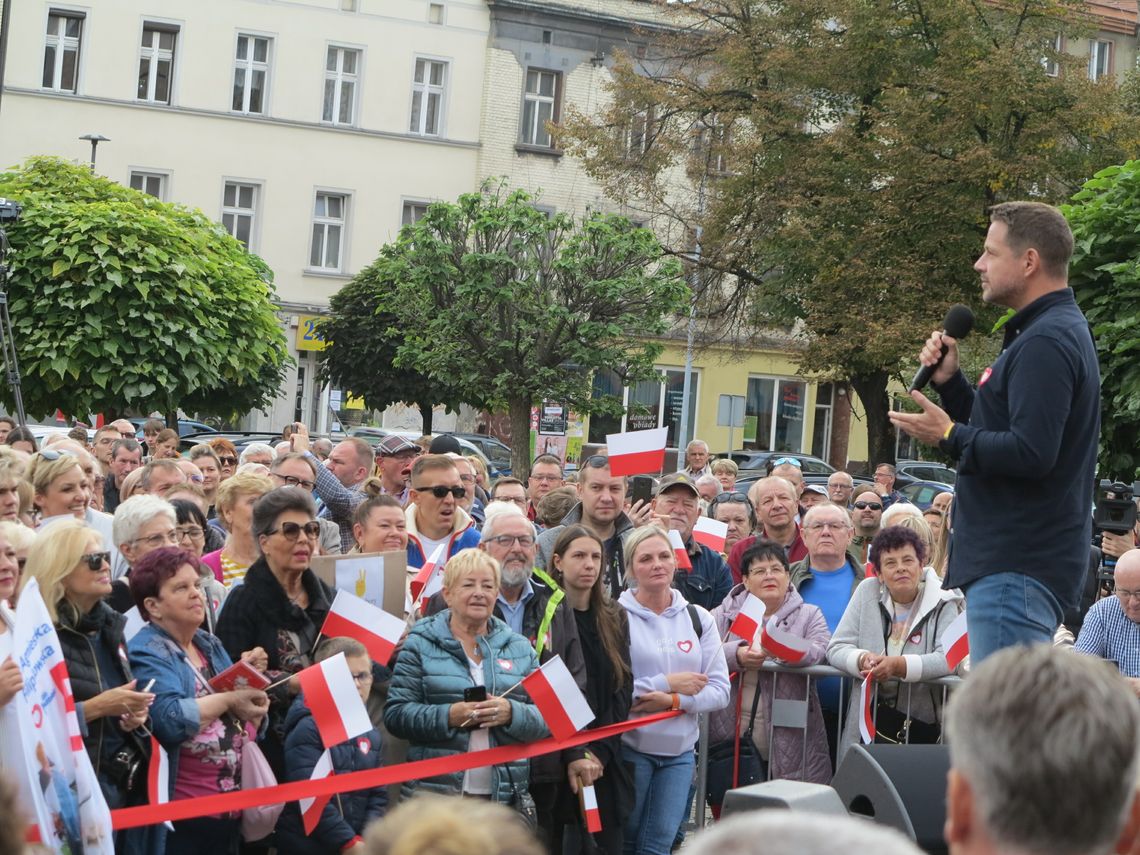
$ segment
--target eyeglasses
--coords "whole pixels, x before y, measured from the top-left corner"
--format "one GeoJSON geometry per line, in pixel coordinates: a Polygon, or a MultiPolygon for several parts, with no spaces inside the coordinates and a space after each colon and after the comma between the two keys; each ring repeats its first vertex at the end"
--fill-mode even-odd
{"type": "Polygon", "coordinates": [[[373,681],[373,675],[371,671],[367,671],[365,672],[355,672],[351,675],[354,682],[359,685],[369,683],[373,681]]]}
{"type": "Polygon", "coordinates": [[[529,476],[530,480],[541,482],[552,482],[562,480],[562,476],[546,475],[532,475],[529,476]]]}
{"type": "Polygon", "coordinates": [[[148,547],[157,548],[165,544],[174,545],[178,543],[179,538],[175,528],[168,531],[134,539],[131,543],[145,543],[148,547]]]}
{"type": "Polygon", "coordinates": [[[425,493],[429,493],[438,499],[443,499],[449,494],[458,499],[465,497],[466,492],[462,486],[449,487],[441,485],[437,486],[418,488],[412,487],[416,492],[425,493]]]}
{"type": "Polygon", "coordinates": [[[849,484],[840,482],[834,483],[828,482],[827,486],[829,490],[844,489],[853,489],[854,483],[849,484]]]}
{"type": "Polygon", "coordinates": [[[854,503],[854,507],[861,510],[869,508],[869,509],[877,511],[882,510],[882,504],[877,502],[858,501],[854,503]]]}
{"type": "Polygon", "coordinates": [[[752,504],[745,493],[734,491],[731,492],[727,491],[718,494],[713,501],[717,503],[741,503],[752,504]]]}
{"type": "Polygon", "coordinates": [[[462,474],[458,477],[465,483],[473,483],[477,480],[474,475],[462,474]]]}
{"type": "Polygon", "coordinates": [[[308,538],[315,539],[319,538],[321,529],[319,521],[312,520],[302,525],[294,522],[284,522],[278,527],[270,530],[266,533],[269,535],[280,533],[289,541],[297,541],[303,532],[308,538]]]}
{"type": "Polygon", "coordinates": [[[298,487],[311,492],[315,487],[315,482],[311,480],[301,479],[294,476],[285,476],[275,473],[271,473],[273,477],[283,482],[288,486],[293,487],[298,487]]]}
{"type": "Polygon", "coordinates": [[[90,570],[94,572],[98,572],[103,569],[105,564],[109,564],[110,558],[110,551],[88,553],[80,556],[80,561],[85,563],[90,570]]]}
{"type": "Polygon", "coordinates": [[[586,459],[585,464],[593,468],[605,468],[609,467],[610,463],[608,456],[604,455],[592,455],[586,459]]]}
{"type": "Polygon", "coordinates": [[[238,461],[236,457],[226,455],[228,456],[219,456],[219,462],[224,466],[235,466],[238,461]]]}
{"type": "Polygon", "coordinates": [[[1140,599],[1140,590],[1134,591],[1120,589],[1116,589],[1114,592],[1119,599],[1123,601],[1127,601],[1131,599],[1140,599]]]}
{"type": "Polygon", "coordinates": [[[180,542],[188,538],[192,540],[196,540],[204,537],[204,530],[200,527],[195,525],[176,528],[176,539],[180,542]]]}
{"type": "Polygon", "coordinates": [[[802,469],[802,463],[798,458],[790,457],[782,457],[773,461],[773,467],[787,464],[799,469],[802,469]]]}
{"type": "Polygon", "coordinates": [[[811,531],[818,531],[826,529],[837,531],[843,530],[848,527],[846,523],[842,522],[815,522],[802,527],[811,531]]]}
{"type": "Polygon", "coordinates": [[[746,575],[751,576],[778,576],[787,572],[787,569],[782,567],[777,568],[771,567],[765,567],[763,568],[756,568],[749,571],[746,575]]]}
{"type": "Polygon", "coordinates": [[[531,535],[500,535],[488,538],[483,542],[493,542],[502,547],[511,547],[516,541],[524,548],[529,547],[535,543],[535,538],[531,535]]]}

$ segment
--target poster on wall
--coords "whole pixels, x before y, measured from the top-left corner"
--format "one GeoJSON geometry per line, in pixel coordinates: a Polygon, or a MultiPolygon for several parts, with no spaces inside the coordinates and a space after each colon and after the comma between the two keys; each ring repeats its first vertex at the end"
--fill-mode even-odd
{"type": "Polygon", "coordinates": [[[544,454],[556,456],[564,467],[569,463],[577,463],[581,453],[584,435],[584,423],[582,417],[560,402],[544,401],[541,407],[533,407],[531,413],[531,458],[544,454]]]}

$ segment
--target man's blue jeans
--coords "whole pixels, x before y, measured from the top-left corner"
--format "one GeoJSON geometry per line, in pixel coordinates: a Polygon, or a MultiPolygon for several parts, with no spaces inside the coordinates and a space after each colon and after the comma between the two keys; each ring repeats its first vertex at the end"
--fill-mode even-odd
{"type": "Polygon", "coordinates": [[[628,855],[669,855],[676,833],[683,819],[695,762],[694,751],[690,749],[675,757],[668,757],[641,753],[625,746],[622,757],[632,765],[635,791],[635,806],[625,825],[624,852],[628,855]]]}
{"type": "Polygon", "coordinates": [[[1063,618],[1062,608],[1051,591],[1038,580],[1021,573],[1007,572],[987,576],[970,583],[965,589],[968,619],[971,669],[990,655],[1006,647],[1053,642],[1055,633],[1063,618]]]}

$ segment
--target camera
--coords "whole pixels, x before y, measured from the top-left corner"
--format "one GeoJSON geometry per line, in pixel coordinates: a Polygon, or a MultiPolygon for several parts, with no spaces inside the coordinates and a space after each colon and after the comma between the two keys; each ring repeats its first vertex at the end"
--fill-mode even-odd
{"type": "Polygon", "coordinates": [[[1100,531],[1123,535],[1132,532],[1137,520],[1137,508],[1134,500],[1136,493],[1140,491],[1140,481],[1129,484],[1107,480],[1101,480],[1098,487],[1094,513],[1094,525],[1100,531]]]}
{"type": "Polygon", "coordinates": [[[22,206],[15,202],[4,198],[0,198],[0,225],[17,221],[22,213],[22,206]]]}

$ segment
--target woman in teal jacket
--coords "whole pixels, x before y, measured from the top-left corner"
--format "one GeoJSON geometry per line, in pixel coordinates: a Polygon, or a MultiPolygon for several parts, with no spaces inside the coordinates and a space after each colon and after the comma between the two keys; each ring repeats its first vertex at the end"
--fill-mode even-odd
{"type": "MultiPolygon", "coordinates": [[[[384,717],[389,732],[410,742],[408,761],[465,753],[506,744],[531,742],[550,735],[539,712],[521,686],[504,693],[539,666],[536,654],[526,638],[513,632],[506,623],[492,616],[500,585],[499,563],[484,551],[466,548],[449,560],[444,569],[443,594],[449,608],[418,622],[408,635],[393,671],[384,717]]],[[[420,789],[445,794],[463,793],[509,804],[514,794],[527,792],[528,761],[520,761],[408,782],[403,787],[404,798],[420,789]]]]}

